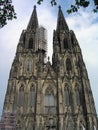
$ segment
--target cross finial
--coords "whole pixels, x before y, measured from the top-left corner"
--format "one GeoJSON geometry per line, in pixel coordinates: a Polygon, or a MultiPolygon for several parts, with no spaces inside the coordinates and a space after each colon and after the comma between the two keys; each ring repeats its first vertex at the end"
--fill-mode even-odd
{"type": "Polygon", "coordinates": [[[36,5],[34,5],[34,9],[36,9],[36,5]]]}
{"type": "Polygon", "coordinates": [[[61,9],[61,8],[60,4],[58,8],[61,9]]]}

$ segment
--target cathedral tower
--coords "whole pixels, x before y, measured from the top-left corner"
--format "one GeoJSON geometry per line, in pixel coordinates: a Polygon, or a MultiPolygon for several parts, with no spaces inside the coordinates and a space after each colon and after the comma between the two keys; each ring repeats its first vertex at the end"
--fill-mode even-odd
{"type": "Polygon", "coordinates": [[[6,93],[3,111],[6,112],[11,112],[16,113],[16,129],[19,130],[98,130],[98,121],[93,97],[89,81],[87,72],[82,56],[81,50],[75,35],[73,31],[69,29],[62,12],[61,7],[59,7],[58,18],[57,23],[57,27],[53,34],[53,48],[52,65],[49,60],[45,64],[45,60],[47,49],[47,40],[45,36],[46,32],[45,28],[39,27],[37,15],[36,11],[36,7],[34,5],[34,9],[32,15],[26,30],[23,30],[17,47],[16,55],[12,64],[8,82],[8,85],[6,93]]]}

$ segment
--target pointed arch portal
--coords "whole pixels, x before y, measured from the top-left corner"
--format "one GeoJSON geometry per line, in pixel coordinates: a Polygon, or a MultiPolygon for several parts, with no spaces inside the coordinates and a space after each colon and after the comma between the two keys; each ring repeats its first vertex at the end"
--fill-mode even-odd
{"type": "Polygon", "coordinates": [[[54,111],[55,107],[55,100],[54,93],[52,87],[49,86],[49,88],[48,86],[45,92],[44,100],[45,112],[46,114],[51,113],[53,113],[55,110],[54,111]]]}

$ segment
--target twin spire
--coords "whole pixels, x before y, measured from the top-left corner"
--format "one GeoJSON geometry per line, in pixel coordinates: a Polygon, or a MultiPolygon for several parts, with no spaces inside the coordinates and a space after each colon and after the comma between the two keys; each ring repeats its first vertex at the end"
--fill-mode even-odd
{"type": "Polygon", "coordinates": [[[57,23],[57,31],[64,30],[69,30],[68,27],[67,23],[66,22],[63,14],[61,8],[61,6],[59,6],[59,9],[57,23]]]}
{"type": "MultiPolygon", "coordinates": [[[[60,6],[59,7],[58,17],[57,24],[57,31],[62,30],[69,30],[66,22],[63,14],[60,6]]],[[[29,22],[27,29],[30,30],[28,29],[33,30],[35,31],[37,27],[38,29],[38,21],[36,9],[36,6],[34,6],[34,9],[29,22]]]]}
{"type": "Polygon", "coordinates": [[[32,14],[28,25],[27,30],[31,30],[35,31],[36,29],[37,27],[38,29],[38,21],[36,9],[36,6],[34,6],[34,9],[32,14]]]}

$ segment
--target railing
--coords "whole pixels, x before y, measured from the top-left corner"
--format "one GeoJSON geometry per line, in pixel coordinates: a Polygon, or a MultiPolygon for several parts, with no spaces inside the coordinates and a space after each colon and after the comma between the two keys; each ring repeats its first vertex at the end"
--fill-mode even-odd
{"type": "Polygon", "coordinates": [[[16,114],[15,113],[7,112],[3,112],[1,117],[0,124],[0,130],[16,130],[16,114]]]}

